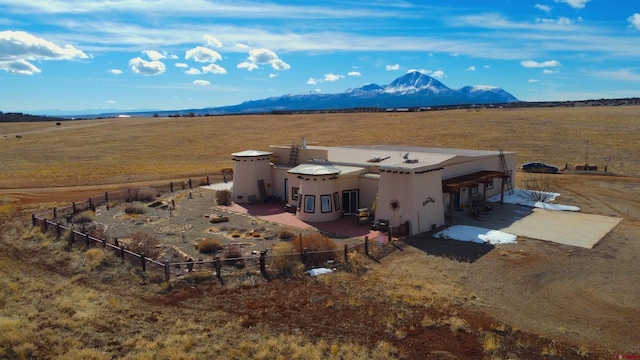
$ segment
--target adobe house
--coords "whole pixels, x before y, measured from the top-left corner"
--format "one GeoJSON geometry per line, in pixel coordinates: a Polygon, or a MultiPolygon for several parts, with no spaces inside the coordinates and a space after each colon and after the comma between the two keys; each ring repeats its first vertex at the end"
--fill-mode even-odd
{"type": "Polygon", "coordinates": [[[398,146],[382,145],[334,147],[308,146],[303,138],[302,143],[289,146],[271,145],[269,151],[248,150],[232,154],[235,166],[232,199],[238,203],[261,202],[271,199],[283,199],[290,209],[295,209],[296,217],[307,222],[331,221],[345,215],[357,214],[363,207],[373,212],[377,221],[384,220],[392,227],[408,221],[410,234],[415,235],[452,221],[457,214],[454,210],[466,210],[480,206],[487,198],[499,194],[503,197],[505,192],[511,189],[516,161],[516,152],[511,152],[398,146]]]}

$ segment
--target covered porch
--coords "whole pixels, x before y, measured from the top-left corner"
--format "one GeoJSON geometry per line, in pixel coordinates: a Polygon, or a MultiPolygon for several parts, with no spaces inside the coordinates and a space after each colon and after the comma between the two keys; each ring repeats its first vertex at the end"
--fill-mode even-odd
{"type": "Polygon", "coordinates": [[[449,207],[447,217],[448,223],[452,223],[454,218],[454,202],[456,194],[461,195],[461,190],[466,189],[469,194],[465,202],[459,197],[460,207],[467,209],[472,217],[474,211],[478,211],[475,201],[479,201],[481,207],[486,207],[487,192],[487,188],[486,184],[492,184],[496,178],[502,178],[500,192],[500,204],[504,204],[504,196],[506,180],[510,177],[509,173],[501,171],[480,171],[463,175],[443,180],[442,185],[443,193],[449,193],[449,207]],[[474,199],[472,192],[473,187],[478,187],[478,195],[479,199],[474,199]]]}

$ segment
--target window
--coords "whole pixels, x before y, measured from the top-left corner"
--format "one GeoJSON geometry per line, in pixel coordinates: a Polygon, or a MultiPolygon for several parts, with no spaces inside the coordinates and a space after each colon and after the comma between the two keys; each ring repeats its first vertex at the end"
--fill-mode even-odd
{"type": "Polygon", "coordinates": [[[339,196],[338,192],[334,192],[336,193],[333,193],[333,197],[334,205],[335,210],[339,210],[340,208],[340,203],[339,196]]]}
{"type": "Polygon", "coordinates": [[[315,196],[313,195],[305,195],[304,198],[304,212],[313,213],[315,209],[315,196]]]}
{"type": "Polygon", "coordinates": [[[331,212],[331,195],[321,195],[321,212],[324,213],[331,212]]]}
{"type": "Polygon", "coordinates": [[[292,189],[292,199],[296,201],[298,201],[299,197],[299,188],[295,187],[294,187],[292,189]]]}
{"type": "Polygon", "coordinates": [[[485,184],[485,189],[490,190],[488,189],[493,189],[494,185],[494,182],[492,181],[485,184]]]}
{"type": "Polygon", "coordinates": [[[472,187],[472,194],[477,194],[478,192],[478,186],[476,185],[472,187]]]}

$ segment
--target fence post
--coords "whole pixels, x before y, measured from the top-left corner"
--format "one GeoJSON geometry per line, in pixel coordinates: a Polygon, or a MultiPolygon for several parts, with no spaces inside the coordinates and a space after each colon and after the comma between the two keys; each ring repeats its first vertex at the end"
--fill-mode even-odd
{"type": "Polygon", "coordinates": [[[34,213],[32,213],[31,216],[32,222],[32,226],[34,226],[35,228],[36,224],[36,217],[34,213]]]}
{"type": "Polygon", "coordinates": [[[192,189],[192,179],[190,178],[189,177],[188,182],[189,189],[192,189]]]}
{"type": "Polygon", "coordinates": [[[266,250],[260,253],[260,270],[261,274],[267,281],[271,281],[271,280],[267,272],[266,271],[266,250]]]}
{"type": "Polygon", "coordinates": [[[348,262],[348,246],[346,243],[344,246],[344,256],[345,262],[348,262]]]}
{"type": "Polygon", "coordinates": [[[106,237],[102,239],[103,250],[105,248],[106,248],[107,241],[106,237]]]}
{"type": "Polygon", "coordinates": [[[302,251],[301,256],[302,263],[306,266],[307,264],[307,254],[308,250],[305,246],[302,251]]]}
{"type": "Polygon", "coordinates": [[[85,243],[86,247],[90,247],[90,238],[89,233],[86,233],[84,234],[85,238],[85,243]]]}
{"type": "Polygon", "coordinates": [[[43,231],[42,232],[46,233],[48,230],[48,220],[44,219],[43,227],[43,231]]]}
{"type": "Polygon", "coordinates": [[[208,174],[206,177],[206,181],[207,185],[210,185],[210,179],[208,174]]]}
{"type": "Polygon", "coordinates": [[[144,253],[141,253],[140,256],[142,268],[143,273],[144,272],[146,272],[146,259],[144,253]]]}
{"type": "Polygon", "coordinates": [[[92,198],[88,198],[89,208],[91,211],[95,211],[95,208],[93,203],[92,198]]]}
{"type": "Polygon", "coordinates": [[[59,241],[61,234],[61,225],[58,221],[58,223],[56,223],[56,237],[59,241]]]}
{"type": "Polygon", "coordinates": [[[215,261],[216,276],[220,283],[223,284],[224,284],[221,274],[221,261],[219,256],[216,256],[215,261]]]}
{"type": "Polygon", "coordinates": [[[54,221],[57,217],[57,208],[55,207],[53,207],[53,219],[54,221]]]}
{"type": "Polygon", "coordinates": [[[109,192],[105,192],[105,203],[108,203],[109,202],[108,193],[109,192]]]}
{"type": "Polygon", "coordinates": [[[72,202],[72,213],[75,215],[77,211],[76,207],[76,203],[74,202],[72,202]]]}
{"type": "Polygon", "coordinates": [[[123,246],[120,246],[119,249],[119,254],[123,262],[124,262],[125,256],[125,250],[123,246]]]}
{"type": "Polygon", "coordinates": [[[174,192],[173,183],[174,182],[170,182],[169,186],[170,184],[170,192],[172,193],[174,192]]]}
{"type": "Polygon", "coordinates": [[[391,243],[392,241],[392,228],[393,227],[389,226],[388,239],[388,243],[391,243]]]}
{"type": "Polygon", "coordinates": [[[369,237],[367,236],[364,237],[365,244],[364,249],[365,247],[365,255],[369,256],[369,237]]]}
{"type": "Polygon", "coordinates": [[[170,267],[168,261],[165,261],[164,263],[164,267],[165,279],[168,283],[170,280],[170,267]]]}

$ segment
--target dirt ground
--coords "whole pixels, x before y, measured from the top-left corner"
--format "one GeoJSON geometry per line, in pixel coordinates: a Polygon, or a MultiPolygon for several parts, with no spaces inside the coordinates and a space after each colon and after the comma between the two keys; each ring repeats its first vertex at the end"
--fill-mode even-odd
{"type": "MultiPolygon", "coordinates": [[[[391,292],[401,282],[409,282],[421,289],[429,289],[430,296],[444,299],[470,313],[483,314],[517,329],[552,339],[556,348],[583,346],[587,349],[597,349],[603,353],[640,354],[640,341],[636,331],[640,325],[640,228],[640,178],[576,174],[562,174],[554,177],[556,191],[562,194],[557,203],[579,206],[585,213],[622,217],[623,221],[590,250],[519,237],[517,244],[493,246],[435,239],[426,236],[407,239],[409,246],[384,258],[381,263],[371,265],[373,272],[386,275],[380,278],[391,292]]],[[[199,256],[192,244],[183,242],[182,231],[187,233],[189,242],[215,234],[227,237],[229,243],[246,243],[244,251],[272,246],[277,241],[276,228],[240,214],[227,225],[209,223],[204,215],[216,212],[208,192],[193,192],[194,199],[176,198],[177,210],[171,215],[160,209],[151,210],[141,218],[132,218],[122,222],[112,221],[123,216],[122,209],[115,208],[98,212],[97,221],[108,223],[114,236],[124,236],[129,230],[119,227],[126,223],[145,228],[180,246],[190,255],[199,256]],[[262,237],[249,240],[228,237],[231,232],[249,229],[258,229],[262,237]],[[191,225],[179,228],[169,223],[191,225]],[[168,222],[169,216],[178,222],[168,222]]],[[[54,202],[74,195],[91,193],[91,189],[57,189],[54,193],[24,191],[19,194],[4,193],[26,202],[42,202],[46,195],[54,202]]]]}

